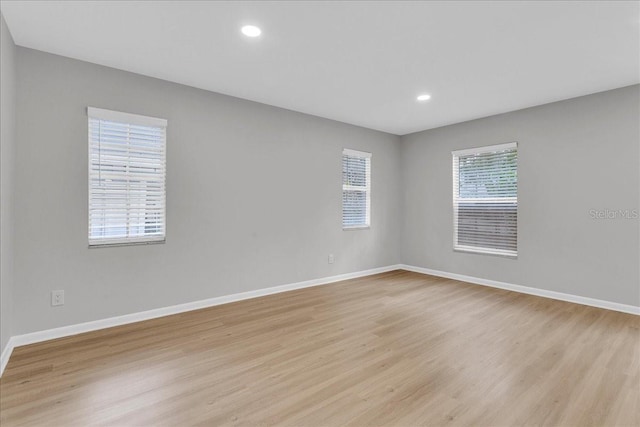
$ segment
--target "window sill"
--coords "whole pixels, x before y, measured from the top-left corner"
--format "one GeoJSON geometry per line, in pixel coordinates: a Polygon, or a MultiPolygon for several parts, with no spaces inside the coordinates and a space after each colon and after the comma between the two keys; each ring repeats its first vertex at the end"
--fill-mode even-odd
{"type": "Polygon", "coordinates": [[[453,251],[456,252],[476,254],[483,255],[489,255],[502,257],[512,259],[517,259],[518,257],[517,253],[511,253],[504,251],[499,251],[478,249],[463,247],[454,247],[453,251]]]}
{"type": "Polygon", "coordinates": [[[353,226],[349,227],[343,227],[343,231],[351,231],[362,230],[366,230],[370,229],[370,226],[353,226]]]}
{"type": "Polygon", "coordinates": [[[140,241],[128,242],[107,243],[89,244],[88,247],[89,249],[108,248],[112,247],[135,246],[144,245],[165,244],[167,239],[161,240],[140,241]]]}

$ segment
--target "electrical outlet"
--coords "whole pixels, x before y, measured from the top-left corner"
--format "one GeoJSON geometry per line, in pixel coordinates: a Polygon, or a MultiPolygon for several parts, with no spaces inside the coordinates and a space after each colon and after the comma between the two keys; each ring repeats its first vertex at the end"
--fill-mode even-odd
{"type": "Polygon", "coordinates": [[[64,290],[55,290],[51,292],[51,305],[53,306],[57,306],[64,305],[64,290]]]}
{"type": "Polygon", "coordinates": [[[333,264],[335,261],[335,259],[334,254],[329,254],[328,257],[328,262],[329,264],[333,264]]]}

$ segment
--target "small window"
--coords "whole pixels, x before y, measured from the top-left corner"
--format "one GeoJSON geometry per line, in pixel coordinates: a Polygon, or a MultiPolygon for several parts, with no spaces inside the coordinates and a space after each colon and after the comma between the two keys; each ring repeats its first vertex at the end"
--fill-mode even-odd
{"type": "Polygon", "coordinates": [[[349,229],[366,228],[370,226],[371,186],[371,153],[362,152],[348,149],[344,149],[342,158],[343,206],[343,229],[349,229]]]}
{"type": "Polygon", "coordinates": [[[89,245],[94,246],[149,243],[165,241],[166,224],[166,195],[165,188],[166,166],[166,120],[88,107],[89,149],[89,245]]]}
{"type": "Polygon", "coordinates": [[[454,250],[517,257],[517,212],[518,208],[517,191],[517,143],[505,144],[457,151],[453,151],[453,197],[454,219],[454,250]]]}

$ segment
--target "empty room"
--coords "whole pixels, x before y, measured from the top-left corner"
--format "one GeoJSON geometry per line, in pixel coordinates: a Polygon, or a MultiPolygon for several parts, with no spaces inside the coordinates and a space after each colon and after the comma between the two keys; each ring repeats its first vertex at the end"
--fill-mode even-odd
{"type": "Polygon", "coordinates": [[[0,28],[0,426],[353,426],[640,426],[640,1],[4,1],[0,1],[0,28]]]}

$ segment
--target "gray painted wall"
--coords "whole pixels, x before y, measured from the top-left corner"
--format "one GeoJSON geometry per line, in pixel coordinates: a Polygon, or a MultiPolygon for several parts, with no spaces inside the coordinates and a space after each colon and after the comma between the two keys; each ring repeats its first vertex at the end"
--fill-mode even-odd
{"type": "Polygon", "coordinates": [[[639,219],[592,219],[591,210],[639,210],[640,85],[628,87],[408,135],[402,137],[402,171],[404,215],[401,259],[405,264],[638,306],[640,302],[639,247],[639,219]],[[452,187],[451,150],[504,143],[518,141],[519,209],[518,259],[453,252],[452,187]]]}
{"type": "Polygon", "coordinates": [[[15,133],[16,75],[16,48],[3,16],[0,13],[0,149],[0,352],[4,350],[9,339],[13,334],[13,297],[12,293],[14,284],[13,263],[13,245],[14,173],[14,157],[16,141],[15,133]]]}
{"type": "Polygon", "coordinates": [[[400,148],[399,137],[382,133],[28,49],[18,48],[18,77],[16,177],[16,244],[15,335],[208,298],[399,263],[400,148]],[[168,119],[167,154],[167,244],[95,249],[87,249],[87,105],[168,119]],[[371,230],[341,231],[341,157],[343,147],[372,152],[372,223],[371,230]],[[65,289],[65,306],[50,307],[50,290],[65,289]],[[335,253],[335,264],[327,264],[328,253],[335,253]]]}
{"type": "MultiPolygon", "coordinates": [[[[590,209],[639,209],[639,85],[399,137],[32,50],[17,47],[17,104],[15,170],[15,271],[13,335],[42,330],[223,295],[399,263],[418,266],[640,306],[639,220],[597,220],[590,217],[590,209]],[[87,249],[87,131],[86,106],[90,106],[168,118],[168,232],[166,245],[87,249]],[[519,141],[519,258],[515,259],[452,252],[451,150],[508,142],[519,141]],[[372,229],[365,231],[341,231],[341,152],[343,147],[373,152],[372,229]],[[50,290],[65,289],[66,305],[50,307],[50,290]],[[328,253],[336,254],[336,264],[327,264],[328,253]]],[[[3,149],[13,131],[5,128],[5,103],[12,106],[14,92],[5,93],[6,64],[3,56],[3,149]]],[[[2,151],[3,284],[5,271],[5,211],[12,203],[5,203],[5,155],[2,151]]],[[[11,291],[3,285],[3,345],[7,334],[4,320],[11,291]]]]}

